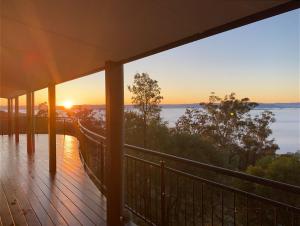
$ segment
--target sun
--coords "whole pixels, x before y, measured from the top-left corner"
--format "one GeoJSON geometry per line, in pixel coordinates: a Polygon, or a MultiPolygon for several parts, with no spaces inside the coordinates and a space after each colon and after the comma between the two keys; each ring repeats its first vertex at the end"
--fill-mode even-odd
{"type": "Polygon", "coordinates": [[[74,106],[73,105],[72,101],[68,101],[70,100],[66,101],[63,103],[64,108],[66,109],[70,109],[74,106]]]}

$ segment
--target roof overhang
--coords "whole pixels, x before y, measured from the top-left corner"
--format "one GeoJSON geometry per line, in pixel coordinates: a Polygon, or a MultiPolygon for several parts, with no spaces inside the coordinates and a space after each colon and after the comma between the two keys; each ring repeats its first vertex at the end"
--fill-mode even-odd
{"type": "Polygon", "coordinates": [[[205,1],[196,0],[184,1],[179,0],[153,1],[142,0],[118,1],[102,1],[98,0],[84,1],[52,0],[53,1],[0,0],[0,93],[0,97],[11,97],[47,87],[51,82],[56,84],[84,76],[94,72],[103,70],[106,61],[113,61],[125,63],[194,41],[298,8],[300,3],[295,1],[281,0],[269,0],[255,1],[251,0],[205,1]]]}

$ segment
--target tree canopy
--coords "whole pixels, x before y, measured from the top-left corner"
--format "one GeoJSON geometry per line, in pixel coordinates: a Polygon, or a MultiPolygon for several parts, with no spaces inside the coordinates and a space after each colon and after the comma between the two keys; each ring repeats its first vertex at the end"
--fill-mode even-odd
{"type": "Polygon", "coordinates": [[[151,79],[147,73],[143,73],[141,74],[137,73],[134,77],[134,81],[132,86],[128,86],[128,90],[132,93],[132,102],[137,110],[137,113],[141,118],[143,122],[143,140],[144,146],[146,146],[147,138],[146,140],[147,134],[147,129],[152,120],[157,120],[160,118],[160,114],[161,109],[159,105],[163,97],[161,94],[161,89],[158,84],[156,80],[151,79]]]}
{"type": "Polygon", "coordinates": [[[237,99],[234,93],[221,98],[212,93],[208,103],[200,103],[199,108],[187,109],[184,115],[180,117],[176,123],[176,131],[179,133],[184,133],[193,135],[196,134],[214,143],[218,150],[230,153],[229,158],[229,164],[232,164],[233,159],[237,159],[239,169],[244,169],[249,165],[255,165],[256,160],[261,157],[267,155],[273,155],[278,148],[278,145],[274,143],[274,139],[268,139],[272,132],[269,125],[275,121],[274,114],[269,111],[264,111],[260,114],[253,116],[250,113],[258,104],[249,100],[248,98],[237,99]]]}

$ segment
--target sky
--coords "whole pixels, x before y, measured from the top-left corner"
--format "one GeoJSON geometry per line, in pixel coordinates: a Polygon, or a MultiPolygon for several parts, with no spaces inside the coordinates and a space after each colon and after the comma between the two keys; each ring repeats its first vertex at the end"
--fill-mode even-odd
{"type": "MultiPolygon", "coordinates": [[[[300,11],[299,9],[232,30],[154,55],[124,65],[125,104],[131,104],[131,95],[126,87],[132,84],[134,75],[138,73],[147,73],[157,81],[162,90],[163,104],[197,103],[208,100],[209,93],[214,92],[219,96],[235,92],[239,98],[248,97],[252,100],[261,103],[300,102],[300,11]]],[[[104,72],[99,72],[85,77],[57,85],[57,105],[61,105],[66,101],[70,101],[74,104],[105,104],[104,72]]],[[[35,92],[35,99],[36,105],[47,100],[47,90],[46,89],[35,92]]],[[[20,99],[21,105],[25,105],[25,96],[20,99]]],[[[0,104],[5,103],[2,98],[0,104]]]]}

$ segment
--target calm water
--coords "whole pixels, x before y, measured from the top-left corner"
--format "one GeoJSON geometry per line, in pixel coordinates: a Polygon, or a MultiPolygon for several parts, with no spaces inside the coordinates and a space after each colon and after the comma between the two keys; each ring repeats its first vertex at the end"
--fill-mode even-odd
{"type": "MultiPolygon", "coordinates": [[[[276,152],[280,154],[290,152],[295,152],[300,149],[300,108],[285,108],[283,109],[269,109],[275,114],[276,122],[272,124],[271,129],[272,127],[273,133],[271,137],[275,138],[275,142],[279,145],[280,149],[276,152]]],[[[161,114],[163,119],[169,122],[169,126],[174,126],[176,121],[180,116],[184,114],[185,110],[184,108],[163,108],[161,114]]],[[[261,113],[264,110],[253,110],[252,113],[253,115],[261,113]]]]}
{"type": "MultiPolygon", "coordinates": [[[[271,111],[275,114],[276,122],[271,125],[273,132],[271,136],[279,146],[281,148],[276,152],[280,154],[291,152],[295,152],[300,149],[300,108],[286,108],[276,109],[266,109],[271,111]]],[[[178,118],[184,114],[186,108],[162,108],[161,117],[162,115],[163,120],[168,121],[170,127],[173,127],[178,118]]],[[[253,110],[252,113],[253,115],[261,113],[264,110],[253,110]]]]}

